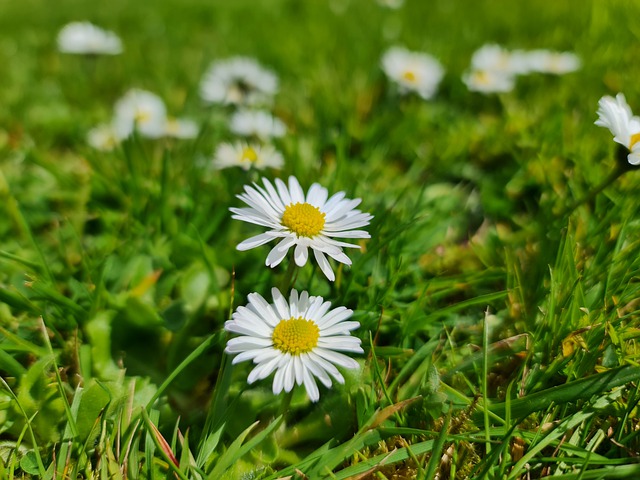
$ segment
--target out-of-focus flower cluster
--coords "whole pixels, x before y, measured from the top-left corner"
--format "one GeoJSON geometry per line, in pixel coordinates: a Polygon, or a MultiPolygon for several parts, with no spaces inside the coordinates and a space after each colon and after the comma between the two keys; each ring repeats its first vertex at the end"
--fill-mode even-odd
{"type": "Polygon", "coordinates": [[[213,62],[206,71],[200,83],[200,96],[206,103],[227,106],[235,109],[229,120],[229,130],[235,135],[242,138],[232,142],[223,142],[217,148],[214,154],[212,165],[217,169],[232,167],[239,167],[245,170],[271,168],[279,169],[283,166],[284,160],[280,152],[270,143],[270,139],[283,137],[286,132],[285,124],[266,109],[271,106],[279,87],[279,80],[276,74],[250,57],[238,56],[213,62]]]}
{"type": "Polygon", "coordinates": [[[572,72],[580,68],[580,60],[575,54],[568,52],[556,52],[542,49],[529,51],[519,50],[508,50],[499,45],[493,44],[487,44],[476,51],[472,56],[470,68],[463,76],[463,81],[467,86],[469,90],[486,94],[511,91],[514,87],[517,76],[535,73],[541,73],[559,75],[572,72]]]}
{"type": "Polygon", "coordinates": [[[148,91],[139,89],[131,89],[115,103],[112,119],[109,123],[101,124],[89,131],[88,136],[88,143],[94,148],[105,151],[112,150],[122,141],[136,132],[143,137],[151,138],[170,137],[182,139],[196,138],[199,129],[196,123],[191,120],[167,116],[166,106],[160,97],[148,91]]]}

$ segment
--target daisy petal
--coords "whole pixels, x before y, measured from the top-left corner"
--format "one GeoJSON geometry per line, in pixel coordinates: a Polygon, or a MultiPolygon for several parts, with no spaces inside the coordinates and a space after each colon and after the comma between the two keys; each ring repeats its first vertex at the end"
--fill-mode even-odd
{"type": "Polygon", "coordinates": [[[249,250],[267,243],[273,240],[275,238],[268,234],[260,234],[243,241],[237,245],[236,249],[240,251],[249,250]]]}
{"type": "Polygon", "coordinates": [[[327,278],[331,281],[335,281],[335,275],[328,261],[322,252],[318,251],[319,250],[314,250],[314,256],[321,270],[327,278]]]}
{"type": "Polygon", "coordinates": [[[290,238],[285,238],[274,247],[270,252],[267,257],[266,261],[266,265],[272,268],[280,264],[286,255],[289,249],[293,243],[290,238]]]}
{"type": "Polygon", "coordinates": [[[301,244],[297,244],[294,253],[294,259],[297,266],[301,267],[305,265],[307,261],[308,257],[308,251],[307,247],[301,244]]]}

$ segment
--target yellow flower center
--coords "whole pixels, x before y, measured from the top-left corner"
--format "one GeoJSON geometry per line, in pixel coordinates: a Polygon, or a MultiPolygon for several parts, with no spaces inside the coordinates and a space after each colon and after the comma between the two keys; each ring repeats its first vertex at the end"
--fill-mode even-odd
{"type": "Polygon", "coordinates": [[[242,150],[241,158],[243,161],[247,161],[251,163],[255,163],[258,159],[258,156],[256,152],[252,147],[248,146],[242,150]]]}
{"type": "Polygon", "coordinates": [[[416,75],[413,71],[409,70],[406,70],[402,75],[403,79],[411,83],[413,83],[417,80],[417,76],[416,75]]]}
{"type": "Polygon", "coordinates": [[[180,129],[178,121],[175,119],[171,118],[167,120],[166,125],[166,129],[167,133],[173,134],[177,134],[178,133],[180,129]]]}
{"type": "Polygon", "coordinates": [[[286,207],[282,217],[282,224],[299,236],[308,237],[313,237],[321,232],[325,224],[325,214],[316,207],[307,203],[297,203],[295,204],[290,204],[286,207]]]}
{"type": "Polygon", "coordinates": [[[640,142],[640,133],[636,133],[631,136],[630,141],[629,150],[631,150],[636,143],[640,142]]]}
{"type": "Polygon", "coordinates": [[[475,81],[479,84],[484,85],[488,85],[490,82],[490,78],[486,71],[477,71],[473,73],[475,81]]]}
{"type": "Polygon", "coordinates": [[[146,123],[151,120],[151,116],[149,112],[147,111],[141,110],[137,110],[134,116],[135,121],[139,124],[142,124],[146,123]]]}
{"type": "Polygon", "coordinates": [[[279,322],[274,329],[272,337],[274,347],[284,353],[289,353],[293,355],[298,355],[312,351],[317,346],[320,335],[319,326],[312,320],[307,320],[301,317],[287,319],[279,322]]]}

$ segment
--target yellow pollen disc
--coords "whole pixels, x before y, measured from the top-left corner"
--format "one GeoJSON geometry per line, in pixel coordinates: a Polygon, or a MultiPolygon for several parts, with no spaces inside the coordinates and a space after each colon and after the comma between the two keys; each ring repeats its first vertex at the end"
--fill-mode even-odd
{"type": "Polygon", "coordinates": [[[316,207],[307,203],[298,203],[294,204],[290,204],[286,207],[281,220],[283,225],[299,236],[308,237],[313,237],[320,233],[324,227],[325,223],[325,214],[316,207]]]}
{"type": "Polygon", "coordinates": [[[179,125],[176,119],[168,119],[166,125],[166,131],[170,133],[175,133],[179,132],[179,125]]]}
{"type": "Polygon", "coordinates": [[[417,78],[414,72],[409,70],[406,70],[402,75],[403,78],[407,81],[412,83],[416,81],[418,79],[417,78]]]}
{"type": "Polygon", "coordinates": [[[242,150],[242,160],[247,161],[251,163],[255,163],[257,161],[258,157],[256,151],[251,147],[248,146],[242,150]]]}
{"type": "Polygon", "coordinates": [[[139,110],[135,113],[134,117],[136,122],[142,124],[147,122],[151,119],[151,115],[147,111],[139,110]]]}
{"type": "Polygon", "coordinates": [[[478,71],[474,73],[474,77],[476,81],[480,84],[484,85],[488,85],[490,82],[489,75],[484,71],[478,71]]]}
{"type": "Polygon", "coordinates": [[[640,140],[640,133],[636,133],[631,136],[630,141],[629,150],[631,150],[635,144],[639,142],[640,140]]]}
{"type": "Polygon", "coordinates": [[[272,337],[274,347],[284,353],[289,353],[292,355],[298,355],[312,351],[317,346],[320,335],[319,326],[312,320],[307,320],[301,317],[287,319],[279,322],[274,329],[272,337]]]}

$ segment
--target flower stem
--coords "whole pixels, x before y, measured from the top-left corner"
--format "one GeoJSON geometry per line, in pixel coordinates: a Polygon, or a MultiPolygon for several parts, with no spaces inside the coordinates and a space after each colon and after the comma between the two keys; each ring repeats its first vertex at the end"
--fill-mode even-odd
{"type": "Polygon", "coordinates": [[[283,278],[281,285],[280,292],[288,292],[292,288],[295,281],[294,275],[296,268],[295,260],[291,259],[288,265],[287,270],[283,278]]]}
{"type": "Polygon", "coordinates": [[[282,400],[278,414],[278,416],[282,416],[283,419],[286,415],[286,414],[289,409],[293,395],[293,388],[290,392],[286,392],[282,400]]]}
{"type": "Polygon", "coordinates": [[[570,214],[580,206],[593,200],[596,196],[613,183],[629,169],[618,164],[611,172],[599,185],[584,196],[571,204],[560,212],[556,217],[563,217],[570,214]]]}

